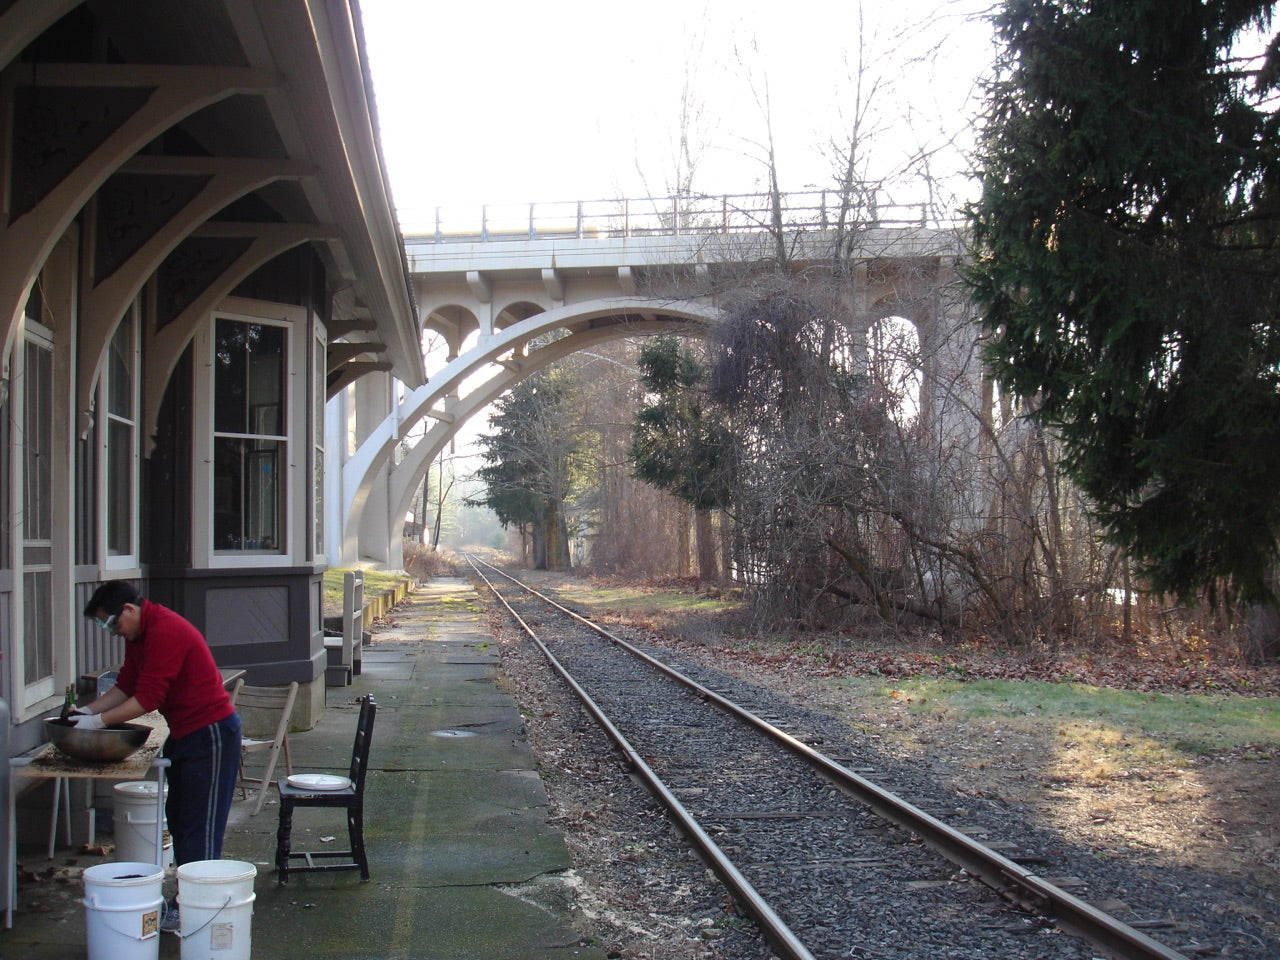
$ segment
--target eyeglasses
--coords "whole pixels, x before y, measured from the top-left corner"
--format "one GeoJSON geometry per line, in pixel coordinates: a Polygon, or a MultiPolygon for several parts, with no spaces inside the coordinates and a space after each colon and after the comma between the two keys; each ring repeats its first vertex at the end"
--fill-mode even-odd
{"type": "Polygon", "coordinates": [[[102,629],[108,633],[114,633],[116,627],[118,623],[119,614],[114,614],[104,619],[94,618],[95,623],[102,629]]]}

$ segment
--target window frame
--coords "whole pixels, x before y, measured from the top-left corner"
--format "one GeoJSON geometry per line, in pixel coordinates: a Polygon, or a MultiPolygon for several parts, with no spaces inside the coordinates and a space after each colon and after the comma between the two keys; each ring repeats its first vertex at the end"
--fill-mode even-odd
{"type": "Polygon", "coordinates": [[[119,326],[106,346],[108,352],[96,393],[96,427],[98,438],[98,454],[97,471],[101,479],[97,486],[97,539],[100,567],[115,577],[139,570],[140,512],[141,324],[139,305],[135,300],[122,322],[131,324],[131,342],[128,347],[132,362],[129,394],[132,410],[132,420],[125,420],[110,410],[111,376],[110,352],[120,331],[119,326]],[[112,422],[127,423],[131,429],[129,510],[128,525],[131,550],[128,554],[112,554],[109,542],[109,514],[112,508],[110,458],[110,426],[112,422]]]}
{"type": "MultiPolygon", "coordinates": [[[[56,611],[58,532],[51,512],[49,537],[33,538],[28,535],[27,518],[32,485],[28,483],[26,442],[20,437],[14,447],[13,466],[16,482],[10,487],[22,502],[18,535],[14,537],[16,602],[15,606],[16,642],[13,648],[13,685],[19,693],[17,710],[20,715],[38,711],[42,702],[54,697],[58,689],[60,659],[54,622],[56,611]],[[48,607],[41,618],[49,630],[46,646],[50,664],[50,673],[29,683],[26,678],[27,661],[26,626],[29,618],[27,576],[32,573],[46,573],[48,578],[48,607]],[[29,563],[26,555],[28,548],[48,550],[48,559],[41,563],[29,563]]],[[[57,349],[53,331],[28,314],[24,318],[22,332],[16,342],[12,365],[13,382],[23,385],[10,395],[14,422],[20,425],[25,437],[28,409],[28,375],[27,350],[31,346],[47,351],[49,363],[49,407],[46,418],[51,426],[57,410],[57,349]]],[[[51,472],[49,487],[45,494],[49,499],[50,511],[56,510],[56,485],[51,472]]],[[[49,457],[57,458],[52,428],[47,438],[49,457]]]]}
{"type": "Polygon", "coordinates": [[[9,351],[10,386],[4,415],[9,418],[8,462],[10,534],[6,542],[5,572],[7,609],[4,626],[11,638],[3,667],[7,672],[12,718],[19,723],[33,719],[58,706],[64,685],[75,680],[77,664],[77,611],[75,607],[74,550],[76,503],[74,412],[75,346],[77,342],[78,228],[73,224],[57,241],[37,274],[18,319],[9,351]],[[29,543],[24,515],[27,490],[24,440],[26,348],[33,336],[49,349],[51,402],[46,449],[49,457],[50,540],[41,536],[37,549],[48,549],[48,563],[27,564],[25,550],[29,543]],[[25,684],[26,660],[24,633],[29,614],[25,594],[25,572],[35,566],[48,569],[49,604],[38,615],[46,617],[50,637],[51,675],[32,685],[25,684]]]}
{"type": "Polygon", "coordinates": [[[224,569],[297,566],[305,563],[310,539],[300,513],[309,518],[310,510],[300,510],[300,495],[310,437],[305,429],[309,400],[307,311],[302,307],[230,297],[207,317],[195,339],[196,356],[194,392],[197,403],[193,444],[192,562],[210,569],[224,569]],[[283,452],[278,481],[282,488],[280,529],[282,546],[276,551],[217,550],[214,546],[214,526],[215,372],[216,329],[219,321],[281,327],[285,335],[283,382],[285,407],[283,452]]]}
{"type": "Polygon", "coordinates": [[[311,508],[308,556],[314,561],[321,561],[326,555],[325,462],[327,391],[327,331],[323,323],[316,319],[311,339],[312,351],[312,380],[309,391],[311,470],[311,508]]]}

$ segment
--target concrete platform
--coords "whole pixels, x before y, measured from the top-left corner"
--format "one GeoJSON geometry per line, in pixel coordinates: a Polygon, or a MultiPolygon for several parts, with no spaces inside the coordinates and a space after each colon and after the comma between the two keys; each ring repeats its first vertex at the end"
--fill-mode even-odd
{"type": "MultiPolygon", "coordinates": [[[[605,960],[603,949],[582,945],[569,920],[572,895],[565,873],[570,865],[563,837],[549,826],[546,794],[525,740],[517,707],[495,684],[498,660],[468,582],[440,577],[392,612],[393,625],[376,631],[363,653],[363,670],[351,686],[329,689],[326,713],[316,729],[290,737],[295,772],[346,772],[360,696],[371,692],[378,704],[366,798],[366,836],[373,878],[363,885],[356,872],[291,875],[287,885],[279,886],[273,866],[278,805],[271,795],[258,816],[251,816],[252,803],[236,800],[226,838],[224,858],[253,862],[258,868],[251,925],[253,958],[422,958],[426,960],[605,960]]],[[[0,932],[0,960],[66,960],[86,957],[83,888],[77,872],[103,859],[61,849],[52,863],[38,844],[21,850],[23,868],[13,930],[0,932]],[[41,872],[67,866],[62,879],[41,872]]],[[[303,810],[295,814],[293,849],[323,849],[327,842],[345,847],[346,829],[342,811],[303,810]]],[[[179,958],[181,943],[175,935],[160,935],[159,958],[179,958]]]]}

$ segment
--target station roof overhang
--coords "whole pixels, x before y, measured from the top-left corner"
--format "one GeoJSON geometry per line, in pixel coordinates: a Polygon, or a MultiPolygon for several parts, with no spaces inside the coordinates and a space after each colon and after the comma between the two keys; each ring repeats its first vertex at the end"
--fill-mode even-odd
{"type": "Polygon", "coordinates": [[[101,223],[106,191],[112,202],[137,204],[130,225],[154,236],[136,241],[111,262],[98,253],[99,271],[136,272],[111,287],[103,275],[95,277],[103,302],[114,306],[136,293],[161,261],[190,241],[240,246],[235,268],[197,278],[210,286],[205,300],[189,293],[190,303],[210,303],[276,254],[309,243],[325,267],[329,353],[326,372],[330,394],[364,372],[387,371],[413,388],[426,381],[420,328],[379,139],[374,97],[356,0],[90,0],[0,3],[0,79],[15,89],[16,112],[32,119],[52,107],[53,120],[100,128],[91,138],[68,134],[68,158],[58,171],[21,154],[29,132],[16,122],[2,229],[15,249],[34,251],[25,275],[13,266],[1,320],[9,323],[4,345],[9,346],[22,307],[11,287],[24,285],[21,300],[56,237],[96,199],[96,218],[101,223]]]}

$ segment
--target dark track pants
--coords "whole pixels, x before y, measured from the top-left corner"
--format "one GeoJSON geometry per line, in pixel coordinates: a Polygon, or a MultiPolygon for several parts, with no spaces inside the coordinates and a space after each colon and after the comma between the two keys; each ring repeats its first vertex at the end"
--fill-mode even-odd
{"type": "Polygon", "coordinates": [[[175,864],[180,865],[194,861],[221,859],[223,838],[238,775],[241,750],[241,720],[237,713],[233,713],[223,720],[209,725],[182,738],[167,740],[162,753],[172,761],[167,776],[166,818],[173,839],[175,864]]]}

